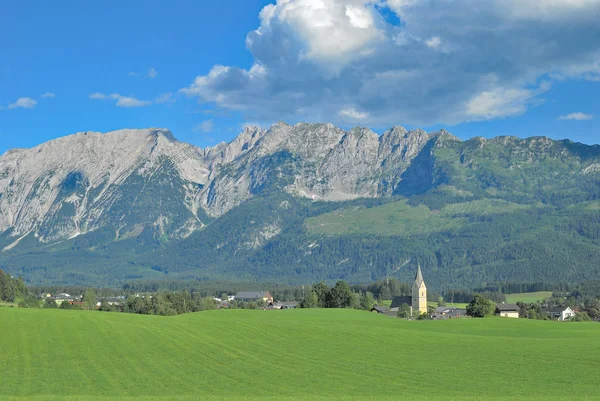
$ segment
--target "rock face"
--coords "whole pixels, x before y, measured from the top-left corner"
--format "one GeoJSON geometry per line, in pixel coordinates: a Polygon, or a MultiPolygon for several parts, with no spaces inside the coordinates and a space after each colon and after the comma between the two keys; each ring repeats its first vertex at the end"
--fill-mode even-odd
{"type": "MultiPolygon", "coordinates": [[[[340,201],[363,197],[374,197],[424,192],[448,174],[443,168],[434,174],[434,152],[442,146],[456,153],[459,145],[461,169],[477,169],[477,160],[470,156],[470,149],[500,145],[506,147],[518,142],[519,150],[512,153],[520,157],[513,166],[539,158],[544,149],[556,148],[548,138],[535,138],[525,141],[510,137],[462,142],[445,131],[429,134],[421,130],[408,131],[402,127],[394,127],[380,136],[367,128],[354,128],[347,132],[330,124],[299,124],[292,126],[279,122],[267,130],[251,126],[229,143],[203,149],[177,141],[169,131],[164,129],[122,130],[106,133],[84,132],[57,139],[30,149],[12,150],[0,157],[0,233],[13,239],[4,249],[13,249],[26,235],[33,234],[41,243],[53,243],[102,229],[115,240],[134,237],[150,230],[155,238],[173,239],[184,238],[203,227],[212,218],[221,216],[253,196],[274,189],[302,197],[327,201],[340,201]]],[[[596,161],[582,166],[581,174],[595,175],[600,164],[596,161]]]]}

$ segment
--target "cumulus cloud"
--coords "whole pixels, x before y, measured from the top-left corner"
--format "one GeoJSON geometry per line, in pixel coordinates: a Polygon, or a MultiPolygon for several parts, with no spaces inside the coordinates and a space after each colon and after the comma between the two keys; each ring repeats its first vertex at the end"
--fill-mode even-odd
{"type": "Polygon", "coordinates": [[[152,79],[156,77],[158,74],[157,70],[154,68],[150,68],[147,73],[147,77],[152,79]]]}
{"type": "Polygon", "coordinates": [[[8,109],[25,108],[33,108],[37,105],[37,101],[31,98],[27,97],[22,97],[17,99],[14,103],[8,105],[8,109]]]}
{"type": "Polygon", "coordinates": [[[214,123],[213,121],[209,119],[210,120],[206,120],[201,123],[197,124],[193,127],[193,131],[196,132],[202,132],[207,133],[211,132],[214,128],[214,123]]]}
{"type": "Polygon", "coordinates": [[[246,45],[255,60],[249,69],[232,66],[216,65],[207,73],[199,76],[181,92],[226,109],[240,110],[247,120],[257,121],[290,120],[329,121],[340,124],[360,122],[371,125],[453,123],[504,117],[522,114],[531,106],[539,103],[554,81],[568,79],[600,79],[600,26],[600,0],[464,0],[460,1],[404,0],[278,0],[260,12],[260,25],[246,36],[246,45]],[[381,13],[382,8],[395,13],[401,23],[391,25],[381,13]]]}
{"type": "Polygon", "coordinates": [[[115,105],[118,107],[129,108],[148,106],[153,103],[150,101],[140,100],[133,97],[123,96],[117,93],[113,94],[105,94],[96,92],[89,95],[89,98],[95,100],[108,100],[112,99],[117,101],[115,105]]]}
{"type": "Polygon", "coordinates": [[[355,109],[351,107],[352,108],[348,108],[340,110],[339,114],[342,116],[347,117],[354,120],[364,120],[368,118],[368,113],[360,112],[355,109]]]}
{"type": "Polygon", "coordinates": [[[577,113],[573,113],[566,115],[561,116],[557,119],[562,120],[576,120],[578,121],[591,120],[595,117],[593,115],[587,114],[580,112],[575,112],[577,113]]]}
{"type": "Polygon", "coordinates": [[[54,98],[57,96],[52,92],[46,92],[41,95],[42,98],[54,98]]]}

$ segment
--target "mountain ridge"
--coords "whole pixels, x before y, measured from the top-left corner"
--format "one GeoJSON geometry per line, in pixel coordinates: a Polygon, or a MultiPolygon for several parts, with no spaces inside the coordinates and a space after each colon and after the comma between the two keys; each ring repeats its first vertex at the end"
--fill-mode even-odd
{"type": "MultiPolygon", "coordinates": [[[[67,258],[94,257],[104,248],[106,257],[111,257],[110,249],[129,243],[134,253],[124,253],[118,264],[126,272],[131,264],[141,271],[151,268],[159,272],[179,270],[167,257],[162,266],[154,265],[152,252],[168,253],[180,243],[192,244],[191,254],[209,255],[199,263],[210,266],[258,259],[254,255],[277,243],[315,236],[304,229],[301,215],[314,218],[317,211],[328,212],[355,204],[383,203],[405,198],[413,205],[423,201],[433,212],[448,204],[490,198],[523,205],[544,204],[558,212],[562,207],[600,200],[600,146],[580,144],[567,140],[557,141],[541,136],[522,138],[507,136],[489,138],[477,137],[463,141],[444,130],[430,133],[394,126],[380,135],[363,126],[345,130],[330,124],[288,124],[280,122],[267,129],[247,127],[230,142],[204,148],[178,141],[169,130],[161,128],[116,130],[108,133],[84,132],[56,139],[29,149],[7,151],[0,159],[0,264],[5,263],[7,270],[29,269],[28,264],[39,265],[42,249],[61,249],[67,258]],[[226,249],[232,255],[225,259],[197,242],[200,237],[208,244],[208,234],[221,238],[215,249],[226,249]],[[234,228],[225,228],[230,215],[239,216],[234,228]],[[261,204],[272,211],[261,210],[261,204]]],[[[465,218],[448,216],[456,223],[440,222],[450,230],[462,227],[465,218]]],[[[286,263],[313,263],[298,256],[286,263]]],[[[342,241],[349,242],[347,230],[340,233],[342,241]]],[[[367,254],[380,252],[373,247],[363,251],[367,254]]],[[[268,263],[260,259],[264,269],[272,269],[268,263]]],[[[514,213],[525,213],[519,208],[513,208],[514,213]]]]}

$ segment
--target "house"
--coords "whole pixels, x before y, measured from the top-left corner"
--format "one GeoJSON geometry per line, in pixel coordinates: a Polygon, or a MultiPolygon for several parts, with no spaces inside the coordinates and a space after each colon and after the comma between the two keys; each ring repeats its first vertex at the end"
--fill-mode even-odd
{"type": "Polygon", "coordinates": [[[519,318],[520,307],[519,306],[515,304],[499,303],[496,308],[495,315],[497,316],[513,318],[519,318]]]}
{"type": "Polygon", "coordinates": [[[542,313],[546,313],[553,319],[555,319],[559,321],[565,321],[575,316],[575,311],[571,309],[571,308],[567,306],[568,307],[559,307],[551,309],[542,309],[542,313]]]}
{"type": "Polygon", "coordinates": [[[462,318],[467,317],[466,309],[461,309],[453,307],[437,307],[434,313],[433,318],[437,320],[442,320],[454,318],[462,318]]]}
{"type": "Polygon", "coordinates": [[[379,314],[384,314],[384,311],[382,307],[377,306],[373,306],[370,310],[370,312],[375,312],[379,314]]]}
{"type": "Polygon", "coordinates": [[[272,302],[268,304],[267,309],[295,309],[299,306],[297,302],[276,302],[274,303],[272,302]]]}
{"type": "Polygon", "coordinates": [[[238,292],[235,296],[235,300],[243,302],[255,302],[260,301],[264,302],[268,304],[273,302],[273,298],[271,294],[267,291],[250,291],[248,292],[238,292]]]}
{"type": "Polygon", "coordinates": [[[73,304],[73,302],[77,301],[78,299],[77,298],[65,293],[59,293],[49,298],[53,300],[54,300],[58,307],[59,306],[64,302],[67,302],[73,304]]]}

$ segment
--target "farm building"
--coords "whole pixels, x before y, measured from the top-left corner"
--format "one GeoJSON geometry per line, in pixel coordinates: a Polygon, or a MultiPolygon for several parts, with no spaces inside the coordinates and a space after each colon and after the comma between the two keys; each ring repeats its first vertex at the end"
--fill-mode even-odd
{"type": "Polygon", "coordinates": [[[520,307],[518,305],[514,304],[500,303],[501,304],[497,304],[497,305],[495,313],[497,316],[513,318],[519,318],[520,307]]]}
{"type": "Polygon", "coordinates": [[[451,307],[437,307],[434,313],[433,318],[437,320],[441,320],[455,318],[462,318],[467,317],[466,309],[462,309],[451,307]]]}
{"type": "Polygon", "coordinates": [[[559,308],[547,309],[542,309],[542,312],[547,314],[553,319],[555,319],[559,321],[565,321],[575,316],[575,312],[569,307],[557,307],[559,308]]]}

